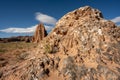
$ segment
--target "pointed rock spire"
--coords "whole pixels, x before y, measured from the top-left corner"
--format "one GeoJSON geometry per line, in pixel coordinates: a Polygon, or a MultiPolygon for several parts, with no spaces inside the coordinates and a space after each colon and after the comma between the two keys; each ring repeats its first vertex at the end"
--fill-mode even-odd
{"type": "Polygon", "coordinates": [[[32,42],[38,43],[39,42],[42,40],[43,40],[43,38],[47,36],[47,31],[46,31],[44,26],[41,22],[37,27],[33,37],[32,42]]]}

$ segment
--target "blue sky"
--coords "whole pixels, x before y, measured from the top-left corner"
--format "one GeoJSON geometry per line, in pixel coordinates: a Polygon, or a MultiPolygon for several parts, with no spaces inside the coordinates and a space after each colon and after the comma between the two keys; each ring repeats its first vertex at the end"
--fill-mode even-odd
{"type": "Polygon", "coordinates": [[[118,26],[120,23],[120,0],[0,0],[0,37],[6,37],[22,35],[32,35],[38,23],[39,24],[41,22],[45,24],[47,30],[50,31],[54,26],[57,21],[58,20],[65,14],[68,12],[69,12],[80,7],[88,5],[94,8],[96,8],[100,10],[102,12],[105,19],[111,20],[114,21],[118,26]]]}

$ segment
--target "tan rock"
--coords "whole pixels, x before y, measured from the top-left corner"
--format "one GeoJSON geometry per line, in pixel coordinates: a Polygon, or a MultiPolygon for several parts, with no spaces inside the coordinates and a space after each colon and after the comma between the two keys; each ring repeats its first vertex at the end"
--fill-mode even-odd
{"type": "Polygon", "coordinates": [[[37,43],[41,41],[42,39],[43,41],[43,38],[47,36],[47,33],[43,24],[42,23],[38,25],[34,34],[32,41],[33,42],[37,43]]]}

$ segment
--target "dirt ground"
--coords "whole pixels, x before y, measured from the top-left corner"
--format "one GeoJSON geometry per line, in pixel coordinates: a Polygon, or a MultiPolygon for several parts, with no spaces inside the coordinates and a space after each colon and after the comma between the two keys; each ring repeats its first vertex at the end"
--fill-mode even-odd
{"type": "Polygon", "coordinates": [[[38,45],[34,43],[17,42],[10,42],[8,43],[0,43],[0,67],[4,67],[8,65],[13,65],[24,60],[25,60],[25,58],[30,54],[26,51],[29,51],[36,47],[38,45]]]}

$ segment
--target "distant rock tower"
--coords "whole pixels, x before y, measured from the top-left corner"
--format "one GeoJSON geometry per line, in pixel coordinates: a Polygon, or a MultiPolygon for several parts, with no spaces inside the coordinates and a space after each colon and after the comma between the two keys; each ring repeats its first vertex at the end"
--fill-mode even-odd
{"type": "Polygon", "coordinates": [[[38,43],[39,42],[42,40],[43,40],[43,38],[47,36],[47,31],[46,31],[44,26],[41,22],[37,27],[33,37],[32,42],[38,43]]]}

